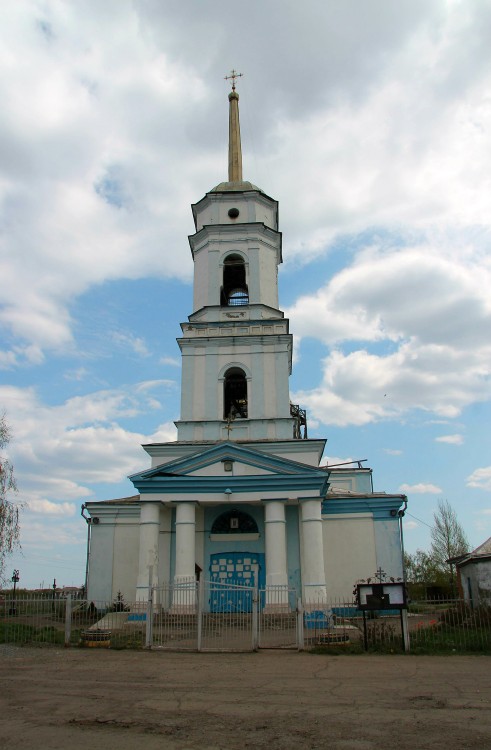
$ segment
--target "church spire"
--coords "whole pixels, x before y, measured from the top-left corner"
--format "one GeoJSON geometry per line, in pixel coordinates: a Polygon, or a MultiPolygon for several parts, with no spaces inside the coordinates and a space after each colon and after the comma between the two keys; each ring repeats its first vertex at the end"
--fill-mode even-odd
{"type": "Polygon", "coordinates": [[[244,74],[239,74],[233,69],[230,75],[225,77],[226,80],[232,79],[232,90],[229,95],[229,151],[228,178],[229,182],[242,182],[242,159],[240,129],[238,100],[239,102],[239,96],[235,89],[235,82],[236,78],[244,74]]]}

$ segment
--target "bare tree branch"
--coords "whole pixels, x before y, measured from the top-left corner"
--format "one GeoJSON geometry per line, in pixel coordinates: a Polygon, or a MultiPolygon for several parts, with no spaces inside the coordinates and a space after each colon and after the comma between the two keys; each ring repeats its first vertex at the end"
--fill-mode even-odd
{"type": "MultiPolygon", "coordinates": [[[[7,558],[15,549],[20,548],[20,538],[19,509],[22,504],[11,498],[13,494],[18,492],[12,464],[8,458],[0,455],[0,583],[5,582],[5,569],[7,558]]],[[[4,414],[0,418],[0,449],[4,449],[8,444],[11,438],[11,433],[4,414]]]]}

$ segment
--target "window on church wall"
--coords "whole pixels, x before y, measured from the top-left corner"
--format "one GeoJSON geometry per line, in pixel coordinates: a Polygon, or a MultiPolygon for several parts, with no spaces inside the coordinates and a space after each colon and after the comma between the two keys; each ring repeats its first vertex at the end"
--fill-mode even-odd
{"type": "Polygon", "coordinates": [[[212,526],[211,534],[250,533],[258,533],[258,527],[256,521],[247,513],[237,510],[233,510],[220,514],[215,520],[212,526]]]}
{"type": "Polygon", "coordinates": [[[238,368],[232,368],[225,373],[224,386],[224,419],[248,418],[247,380],[244,372],[238,368]]]}
{"type": "Polygon", "coordinates": [[[221,291],[221,306],[236,306],[247,305],[249,301],[248,289],[246,281],[246,269],[244,261],[239,255],[233,254],[226,257],[223,267],[223,283],[221,291]]]}

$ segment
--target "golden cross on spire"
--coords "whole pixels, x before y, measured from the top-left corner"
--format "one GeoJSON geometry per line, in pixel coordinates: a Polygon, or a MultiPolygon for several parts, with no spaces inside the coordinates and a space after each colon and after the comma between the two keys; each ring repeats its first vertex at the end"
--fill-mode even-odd
{"type": "Polygon", "coordinates": [[[241,73],[237,73],[233,68],[230,74],[230,75],[224,77],[224,80],[228,80],[231,79],[232,81],[232,91],[235,91],[236,87],[235,82],[238,77],[242,77],[244,75],[241,73]]]}

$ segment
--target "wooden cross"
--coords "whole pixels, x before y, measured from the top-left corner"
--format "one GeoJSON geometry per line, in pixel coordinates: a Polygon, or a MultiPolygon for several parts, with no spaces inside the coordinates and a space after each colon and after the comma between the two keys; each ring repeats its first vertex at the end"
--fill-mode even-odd
{"type": "Polygon", "coordinates": [[[226,80],[232,79],[232,91],[235,91],[236,85],[235,87],[235,82],[238,77],[242,77],[244,75],[241,73],[237,73],[233,68],[230,74],[230,75],[224,77],[225,81],[226,80]]]}

